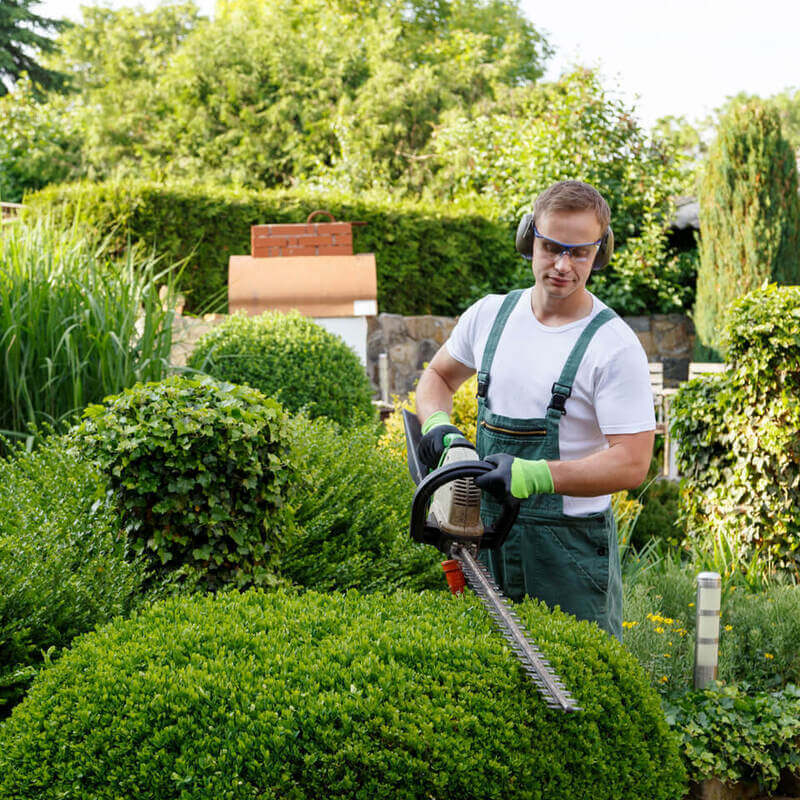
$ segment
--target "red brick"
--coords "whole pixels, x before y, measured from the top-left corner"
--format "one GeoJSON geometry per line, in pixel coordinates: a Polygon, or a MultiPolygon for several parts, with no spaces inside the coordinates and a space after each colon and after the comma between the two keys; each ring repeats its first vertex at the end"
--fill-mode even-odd
{"type": "Polygon", "coordinates": [[[282,251],[286,248],[277,247],[261,247],[254,250],[251,257],[258,258],[273,257],[282,256],[282,251]]]}
{"type": "Polygon", "coordinates": [[[317,254],[317,247],[298,246],[296,247],[288,247],[283,249],[282,255],[287,257],[296,256],[313,256],[317,254]]]}
{"type": "Polygon", "coordinates": [[[318,249],[318,255],[352,255],[351,248],[333,245],[329,245],[327,246],[320,246],[318,249]]]}
{"type": "Polygon", "coordinates": [[[330,235],[341,234],[347,234],[351,232],[351,224],[346,222],[338,222],[334,223],[319,223],[316,225],[317,233],[330,235]]]}
{"type": "Polygon", "coordinates": [[[273,224],[269,226],[269,231],[271,235],[280,234],[294,236],[304,235],[308,233],[314,233],[313,225],[297,224],[273,224]]]}
{"type": "Polygon", "coordinates": [[[296,242],[298,240],[283,236],[261,236],[256,239],[254,246],[257,247],[284,247],[296,242]]]}

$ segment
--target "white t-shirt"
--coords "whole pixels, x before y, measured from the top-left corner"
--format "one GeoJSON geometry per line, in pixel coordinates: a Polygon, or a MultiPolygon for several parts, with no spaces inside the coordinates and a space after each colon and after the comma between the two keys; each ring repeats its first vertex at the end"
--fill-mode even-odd
{"type": "MultiPolygon", "coordinates": [[[[560,460],[576,460],[608,447],[604,434],[636,433],[655,429],[654,405],[646,353],[631,328],[617,317],[603,324],[595,333],[578,368],[570,398],[566,402],[566,412],[559,424],[560,460]]],[[[592,318],[607,306],[592,295],[593,307],[589,316],[560,327],[548,327],[538,321],[531,307],[531,289],[526,289],[507,320],[493,359],[487,396],[491,412],[516,418],[544,418],[552,395],[551,386],[558,380],[571,350],[592,318]]],[[[450,356],[476,371],[481,368],[483,354],[493,323],[503,301],[504,295],[487,295],[464,312],[445,344],[450,356]]],[[[610,502],[610,495],[589,498],[564,496],[564,513],[571,516],[581,516],[605,510],[610,502]]]]}

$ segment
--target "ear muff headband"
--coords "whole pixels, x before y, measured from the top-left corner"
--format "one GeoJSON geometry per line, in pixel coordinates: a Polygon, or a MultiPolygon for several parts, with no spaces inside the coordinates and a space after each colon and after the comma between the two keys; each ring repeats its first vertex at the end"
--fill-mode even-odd
{"type": "MultiPolygon", "coordinates": [[[[516,249],[524,258],[531,260],[534,240],[534,214],[525,214],[518,226],[515,239],[516,249]]],[[[603,237],[593,263],[592,270],[598,271],[608,266],[614,251],[614,238],[612,229],[609,225],[603,237]]]]}

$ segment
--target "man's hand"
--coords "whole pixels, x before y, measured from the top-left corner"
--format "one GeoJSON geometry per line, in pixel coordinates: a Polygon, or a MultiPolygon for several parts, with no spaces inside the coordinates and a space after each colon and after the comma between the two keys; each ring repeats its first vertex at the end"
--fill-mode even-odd
{"type": "Polygon", "coordinates": [[[526,499],[533,494],[553,493],[554,489],[551,473],[546,461],[517,458],[505,453],[487,455],[483,460],[494,465],[495,469],[476,478],[475,482],[478,487],[487,491],[504,503],[509,495],[520,500],[526,499]]]}
{"type": "Polygon", "coordinates": [[[451,424],[447,413],[443,411],[437,411],[430,415],[425,421],[422,427],[423,436],[418,444],[418,455],[420,459],[428,468],[432,470],[437,468],[446,449],[445,437],[449,434],[466,438],[460,430],[451,424]]]}

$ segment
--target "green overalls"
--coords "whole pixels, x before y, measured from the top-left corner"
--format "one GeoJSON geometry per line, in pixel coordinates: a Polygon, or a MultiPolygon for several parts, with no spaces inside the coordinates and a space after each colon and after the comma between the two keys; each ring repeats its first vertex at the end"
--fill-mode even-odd
{"type": "MultiPolygon", "coordinates": [[[[501,549],[481,553],[499,587],[512,600],[519,601],[527,594],[581,618],[592,621],[621,640],[622,588],[615,520],[611,510],[584,517],[570,517],[563,514],[563,496],[555,494],[534,495],[522,502],[518,519],[501,549]]],[[[493,358],[507,320],[523,291],[519,290],[507,295],[493,324],[478,374],[477,452],[481,457],[500,451],[527,459],[559,460],[559,427],[578,367],[593,335],[605,323],[617,315],[605,308],[584,329],[569,356],[557,382],[545,418],[516,419],[493,413],[489,408],[487,394],[493,358]]],[[[498,502],[484,492],[481,510],[487,521],[496,519],[500,509],[498,502]]]]}

